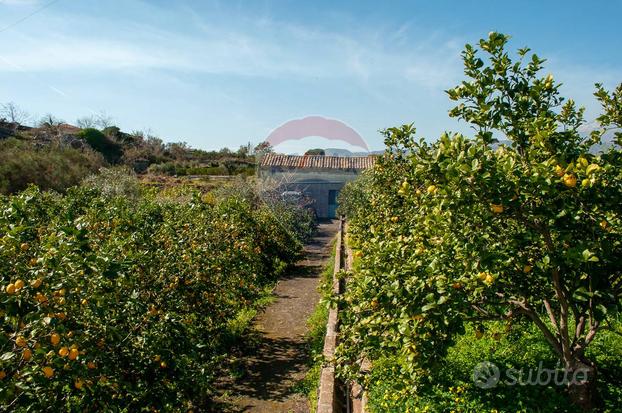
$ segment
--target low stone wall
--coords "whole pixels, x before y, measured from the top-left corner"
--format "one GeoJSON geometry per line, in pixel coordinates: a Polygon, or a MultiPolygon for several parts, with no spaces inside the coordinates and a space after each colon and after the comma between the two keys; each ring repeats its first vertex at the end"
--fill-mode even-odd
{"type": "MultiPolygon", "coordinates": [[[[335,376],[335,369],[332,361],[334,357],[338,336],[338,322],[339,308],[330,308],[328,318],[323,353],[324,359],[327,364],[323,367],[321,372],[319,394],[317,413],[340,413],[348,410],[345,405],[347,401],[342,387],[335,376]]],[[[343,267],[343,220],[339,224],[339,229],[336,240],[336,247],[332,291],[334,295],[338,295],[342,293],[341,284],[337,276],[339,272],[343,267]]]]}

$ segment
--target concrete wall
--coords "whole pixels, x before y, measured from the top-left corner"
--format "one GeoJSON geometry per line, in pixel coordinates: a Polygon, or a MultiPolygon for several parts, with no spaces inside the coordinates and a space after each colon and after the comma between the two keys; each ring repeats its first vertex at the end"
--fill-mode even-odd
{"type": "Polygon", "coordinates": [[[330,218],[329,195],[330,190],[340,191],[347,182],[355,179],[359,175],[360,171],[346,170],[320,170],[304,169],[284,170],[281,168],[271,168],[265,167],[260,170],[260,177],[266,180],[270,180],[280,185],[283,191],[300,191],[314,199],[315,203],[314,207],[319,218],[330,218]]]}

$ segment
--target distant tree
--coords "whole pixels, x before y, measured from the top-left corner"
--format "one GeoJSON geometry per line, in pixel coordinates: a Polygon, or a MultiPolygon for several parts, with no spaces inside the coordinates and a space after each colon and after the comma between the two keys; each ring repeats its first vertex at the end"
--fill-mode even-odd
{"type": "Polygon", "coordinates": [[[87,116],[79,118],[76,121],[76,125],[82,129],[96,128],[96,122],[93,116],[87,116]]]}
{"type": "Polygon", "coordinates": [[[110,127],[113,127],[113,118],[107,115],[104,111],[100,112],[100,113],[88,116],[81,117],[76,120],[77,126],[83,129],[87,129],[91,128],[96,129],[103,130],[110,127]]]}
{"type": "Polygon", "coordinates": [[[0,119],[5,119],[12,123],[23,124],[29,117],[28,113],[22,109],[13,102],[10,102],[0,105],[0,119]]]}
{"type": "Polygon", "coordinates": [[[42,117],[38,124],[39,128],[55,128],[59,126],[64,123],[64,121],[60,119],[49,113],[42,117]]]}
{"type": "Polygon", "coordinates": [[[174,143],[170,143],[166,144],[166,151],[170,157],[176,160],[180,161],[187,160],[188,156],[190,150],[188,144],[185,142],[178,142],[174,143]]]}
{"type": "Polygon", "coordinates": [[[325,156],[325,150],[323,149],[317,148],[315,149],[311,149],[306,151],[304,155],[307,156],[313,156],[311,155],[320,156],[325,156]]]}
{"type": "Polygon", "coordinates": [[[260,143],[254,148],[255,155],[260,154],[264,155],[263,154],[271,153],[275,152],[273,147],[269,142],[265,141],[260,143]]]}
{"type": "Polygon", "coordinates": [[[239,157],[245,158],[252,155],[253,153],[253,147],[251,143],[250,142],[245,145],[240,146],[240,147],[236,153],[239,157]]]}

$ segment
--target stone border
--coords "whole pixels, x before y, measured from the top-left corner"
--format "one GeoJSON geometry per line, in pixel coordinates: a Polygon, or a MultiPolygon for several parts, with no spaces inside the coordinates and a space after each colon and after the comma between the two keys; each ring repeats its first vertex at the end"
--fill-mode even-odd
{"type": "MultiPolygon", "coordinates": [[[[317,413],[338,413],[343,411],[342,406],[339,384],[335,376],[335,369],[332,363],[337,343],[338,331],[338,324],[339,308],[330,308],[328,318],[323,352],[323,356],[326,364],[321,371],[317,413]]],[[[332,285],[332,295],[340,295],[342,292],[341,283],[337,276],[343,265],[343,230],[344,222],[342,218],[339,224],[339,228],[336,239],[336,247],[332,285]]]]}

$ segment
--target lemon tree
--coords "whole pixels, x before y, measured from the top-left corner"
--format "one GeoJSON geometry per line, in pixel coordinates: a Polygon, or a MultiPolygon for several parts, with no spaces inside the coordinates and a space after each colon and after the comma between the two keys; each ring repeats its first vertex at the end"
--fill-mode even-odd
{"type": "Polygon", "coordinates": [[[213,393],[212,384],[229,349],[229,327],[240,311],[249,308],[283,268],[298,257],[309,218],[302,212],[281,205],[278,215],[248,191],[202,197],[198,193],[179,200],[148,192],[140,197],[108,196],[93,188],[73,188],[64,196],[32,188],[15,196],[0,198],[0,406],[13,411],[41,411],[52,409],[67,411],[169,411],[205,410],[213,393]]]}
{"type": "Polygon", "coordinates": [[[467,44],[463,56],[467,80],[446,92],[458,104],[449,114],[470,123],[476,131],[473,137],[446,133],[433,143],[417,140],[412,124],[386,130],[387,152],[365,179],[343,191],[353,241],[360,249],[360,263],[343,299],[342,342],[337,351],[342,375],[356,377],[362,356],[374,361],[389,355],[399,357],[401,369],[396,374],[405,379],[404,392],[416,392],[417,383],[433,372],[434,367],[469,322],[499,319],[511,324],[534,323],[568,371],[582,373],[580,380],[568,384],[569,397],[579,406],[590,409],[595,399],[596,365],[585,356],[585,350],[618,312],[622,287],[622,232],[620,210],[622,199],[622,171],[619,133],[616,145],[600,154],[589,151],[599,142],[606,127],[621,127],[622,85],[610,94],[598,84],[596,96],[604,105],[599,127],[586,137],[578,131],[584,125],[583,110],[561,96],[552,74],[541,75],[544,61],[527,49],[518,50],[515,60],[506,50],[507,36],[493,32],[476,47],[467,44]]]}

